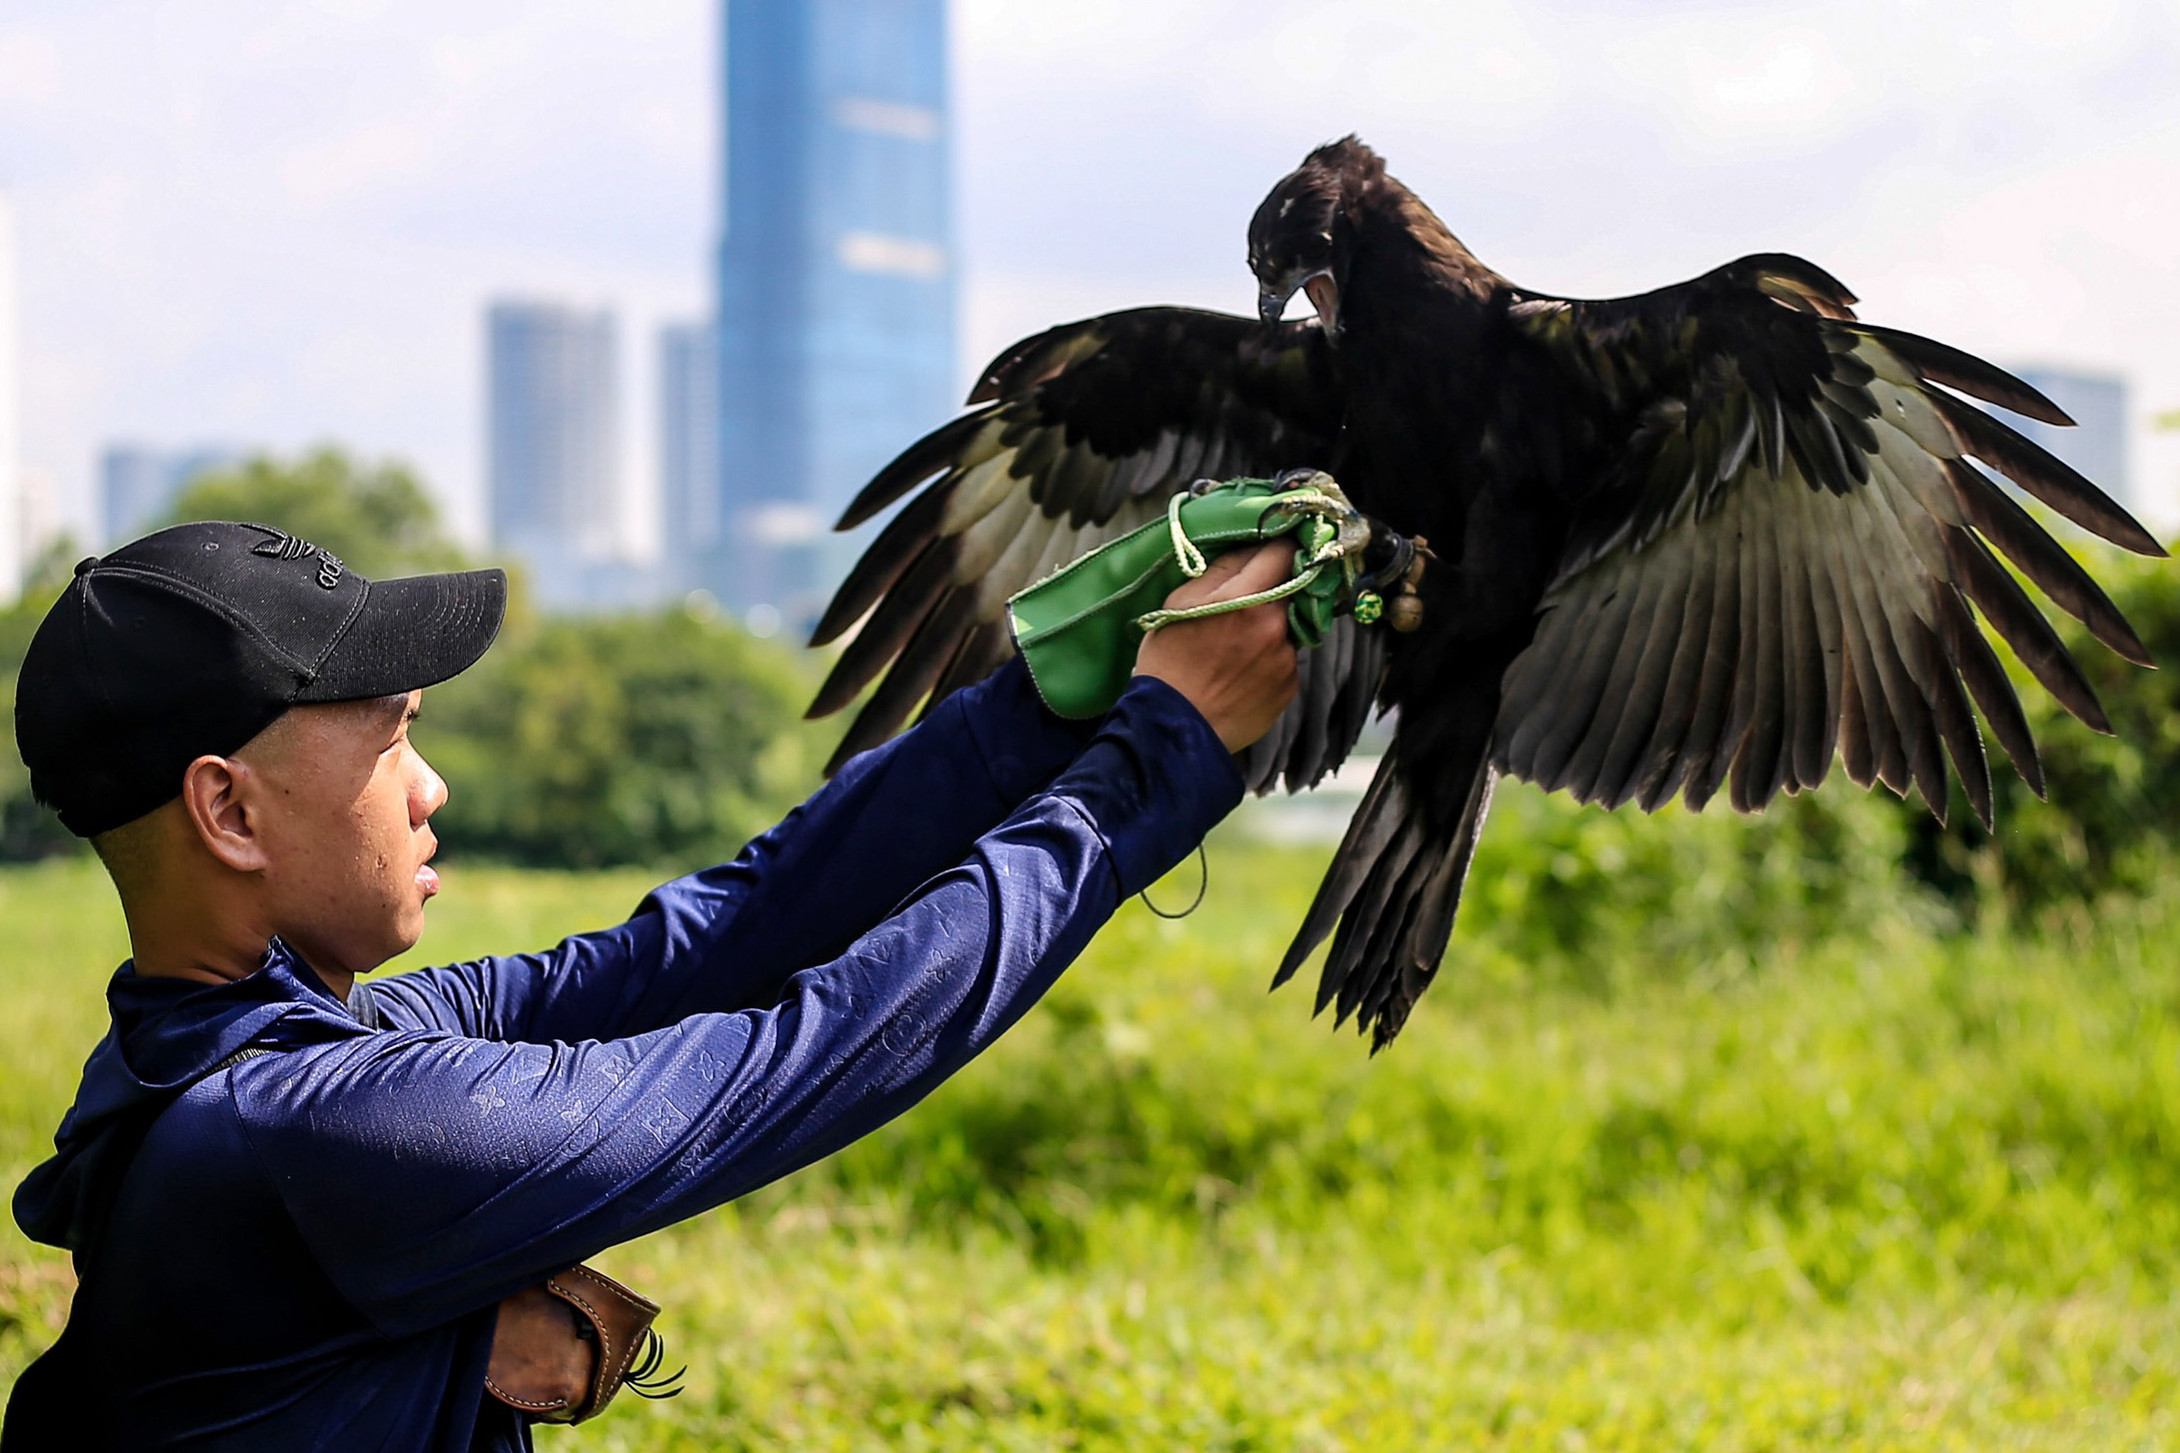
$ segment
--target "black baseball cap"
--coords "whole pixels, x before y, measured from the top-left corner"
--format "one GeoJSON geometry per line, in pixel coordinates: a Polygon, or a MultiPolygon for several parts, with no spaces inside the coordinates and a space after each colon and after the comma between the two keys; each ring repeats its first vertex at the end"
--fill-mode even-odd
{"type": "Polygon", "coordinates": [[[335,702],[398,694],[442,682],[473,664],[494,640],[504,615],[507,578],[497,568],[369,582],[325,549],[267,525],[201,521],[164,529],[76,567],[75,577],[38,627],[21,666],[15,702],[16,737],[37,800],[55,809],[68,830],[85,838],[127,823],[178,796],[187,764],[202,754],[231,755],[294,704],[335,702]]]}

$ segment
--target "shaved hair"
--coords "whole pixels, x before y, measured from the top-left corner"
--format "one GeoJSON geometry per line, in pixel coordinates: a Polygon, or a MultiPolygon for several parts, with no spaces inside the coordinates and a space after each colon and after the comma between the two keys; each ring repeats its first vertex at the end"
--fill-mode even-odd
{"type": "Polygon", "coordinates": [[[144,890],[155,875],[161,858],[161,830],[158,819],[163,809],[156,809],[120,826],[95,835],[89,841],[124,902],[144,890]]]}

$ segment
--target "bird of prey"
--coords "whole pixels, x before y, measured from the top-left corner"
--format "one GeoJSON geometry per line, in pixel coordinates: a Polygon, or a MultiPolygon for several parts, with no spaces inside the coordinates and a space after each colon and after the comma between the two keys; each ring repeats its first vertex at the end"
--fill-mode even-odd
{"type": "Polygon", "coordinates": [[[883,740],[918,706],[982,677],[1010,654],[1004,601],[1079,553],[1151,520],[1192,480],[1316,465],[1332,473],[1364,512],[1430,545],[1419,630],[1398,637],[1348,622],[1305,660],[1297,703],[1243,764],[1255,790],[1308,788],[1343,759],[1373,708],[1398,711],[1391,743],[1277,975],[1283,981],[1330,932],[1317,1003],[1388,1044],[1438,967],[1496,779],[1507,773],[1589,803],[1701,808],[1722,790],[1743,813],[1822,783],[1837,755],[1853,782],[1918,794],[1942,818],[1952,770],[1986,825],[1993,795],[1976,710],[2032,790],[2043,791],[2036,749],[2013,688],[1976,615],[2067,710],[2099,732],[2111,729],[2087,680],[2015,572],[2129,661],[2152,664],[2134,630],[2072,556],[1970,458],[2104,539],[2148,556],[2165,553],[2142,526],[2082,476],[1960,395],[2058,425],[2073,421],[2028,384],[1945,344],[1857,320],[1850,292],[1816,265],[1782,253],[1747,256],[1682,284],[1627,298],[1583,301],[1520,288],[1480,261],[1352,136],[1314,151],[1265,198],[1247,232],[1260,317],[1152,306],[1059,326],[1006,349],[971,392],[970,410],[911,445],[872,480],[839,521],[848,530],[919,486],[842,583],[813,636],[824,645],[859,622],[811,712],[837,711],[884,674],[841,745],[841,758],[883,740]],[[1281,321],[1298,289],[1316,316],[1281,321]]]}

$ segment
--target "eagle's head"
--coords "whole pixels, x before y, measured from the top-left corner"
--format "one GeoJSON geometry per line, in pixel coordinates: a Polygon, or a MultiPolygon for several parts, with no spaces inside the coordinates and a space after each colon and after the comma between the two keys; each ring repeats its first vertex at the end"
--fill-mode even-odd
{"type": "Polygon", "coordinates": [[[1357,186],[1383,171],[1383,162],[1373,150],[1351,135],[1314,150],[1297,169],[1278,183],[1257,210],[1248,229],[1249,264],[1258,281],[1260,315],[1268,325],[1278,322],[1294,292],[1304,290],[1328,333],[1337,331],[1339,312],[1339,257],[1344,205],[1357,186]]]}

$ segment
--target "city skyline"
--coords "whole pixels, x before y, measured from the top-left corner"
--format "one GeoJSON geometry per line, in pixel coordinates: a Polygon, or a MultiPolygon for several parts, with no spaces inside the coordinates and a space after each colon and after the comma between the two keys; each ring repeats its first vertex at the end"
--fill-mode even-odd
{"type": "MultiPolygon", "coordinates": [[[[1453,17],[1425,7],[1191,0],[1151,10],[1097,2],[1057,8],[965,0],[954,8],[962,307],[955,385],[1010,338],[1089,312],[1159,300],[1247,310],[1240,230],[1261,191],[1311,143],[1356,128],[1495,266],[1530,285],[1586,296],[1641,291],[1751,250],[1787,249],[1815,259],[1863,295],[1865,315],[1997,357],[2124,373],[2132,383],[2131,469],[2148,512],[2170,519],[2180,434],[2150,435],[2146,419],[2180,406],[2180,262],[2162,242],[2180,222],[2180,47],[2160,6],[2117,0],[2057,20],[2030,7],[1755,4],[1726,11],[1560,9],[1490,0],[1453,17]]],[[[629,397],[653,398],[652,330],[707,308],[703,261],[712,242],[716,15],[708,0],[639,0],[606,14],[454,0],[425,19],[378,5],[297,9],[273,26],[213,7],[185,24],[139,0],[92,8],[25,0],[0,21],[0,172],[16,195],[23,283],[24,459],[52,477],[79,535],[94,514],[97,453],[111,439],[239,438],[289,453],[325,438],[415,462],[472,543],[485,534],[477,308],[497,291],[611,299],[622,318],[629,397]]],[[[655,430],[630,430],[627,467],[654,477],[655,430]]]]}

